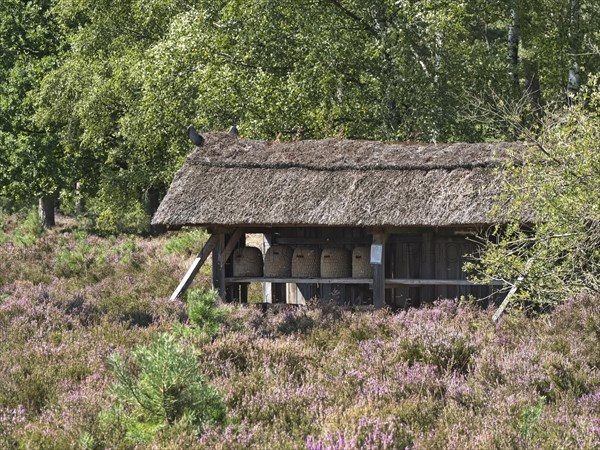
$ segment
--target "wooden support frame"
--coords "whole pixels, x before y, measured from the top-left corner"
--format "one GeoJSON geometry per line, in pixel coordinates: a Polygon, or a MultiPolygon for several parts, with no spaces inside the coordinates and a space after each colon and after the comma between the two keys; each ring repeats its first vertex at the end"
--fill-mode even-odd
{"type": "MultiPolygon", "coordinates": [[[[273,286],[271,282],[263,282],[263,303],[269,303],[267,304],[273,303],[273,286]]],[[[272,243],[272,236],[263,232],[263,253],[265,256],[272,243]]]]}
{"type": "Polygon", "coordinates": [[[196,275],[208,257],[217,245],[217,237],[212,234],[195,259],[177,287],[171,295],[170,300],[175,300],[183,294],[191,284],[196,275]]]}
{"type": "Polygon", "coordinates": [[[533,261],[531,258],[526,262],[524,271],[517,279],[508,293],[504,300],[494,314],[492,318],[494,322],[497,322],[510,302],[512,298],[517,291],[520,284],[525,278],[533,261]]]}
{"type": "Polygon", "coordinates": [[[226,295],[225,284],[225,263],[223,259],[223,251],[225,247],[225,234],[222,232],[214,235],[216,238],[216,244],[212,253],[213,257],[213,286],[218,292],[219,297],[224,300],[226,295]]]}
{"type": "MultiPolygon", "coordinates": [[[[226,240],[226,244],[223,250],[221,258],[222,269],[225,274],[225,278],[232,277],[233,273],[233,262],[229,260],[235,248],[245,245],[245,234],[242,228],[236,228],[232,234],[226,232],[225,236],[226,240]]],[[[243,292],[247,293],[247,289],[244,290],[245,285],[239,284],[229,284],[225,281],[225,300],[230,302],[237,299],[243,302],[248,297],[243,292]]]]}
{"type": "MultiPolygon", "coordinates": [[[[226,283],[251,283],[255,282],[308,284],[346,284],[350,285],[363,284],[373,284],[373,278],[285,278],[263,277],[229,277],[225,279],[226,283]]],[[[429,286],[505,286],[505,283],[501,281],[493,281],[483,284],[461,279],[422,279],[400,278],[385,278],[385,287],[404,286],[426,287],[429,286]]]]}
{"type": "Polygon", "coordinates": [[[224,268],[227,261],[233,252],[233,251],[239,242],[243,232],[242,228],[237,228],[234,232],[229,239],[222,252],[221,259],[220,257],[221,266],[224,268]]]}
{"type": "Polygon", "coordinates": [[[376,308],[382,308],[385,304],[385,290],[386,286],[385,273],[385,246],[388,234],[381,232],[373,233],[373,243],[371,247],[371,263],[373,270],[373,306],[376,308]]]}
{"type": "Polygon", "coordinates": [[[294,305],[306,305],[306,300],[303,295],[301,291],[296,283],[285,283],[286,291],[286,303],[294,305]]]}

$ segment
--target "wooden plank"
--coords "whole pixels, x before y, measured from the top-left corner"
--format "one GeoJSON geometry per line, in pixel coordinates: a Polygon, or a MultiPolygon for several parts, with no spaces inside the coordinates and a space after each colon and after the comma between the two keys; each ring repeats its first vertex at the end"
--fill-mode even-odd
{"type": "Polygon", "coordinates": [[[385,279],[386,286],[392,287],[393,286],[488,286],[492,285],[497,286],[502,286],[505,284],[496,280],[488,284],[481,284],[462,279],[412,279],[408,278],[406,279],[385,279]]]}
{"type": "MultiPolygon", "coordinates": [[[[348,285],[357,284],[372,284],[374,279],[368,278],[278,278],[256,277],[229,277],[225,279],[226,283],[249,283],[253,282],[276,283],[316,284],[344,284],[348,285]]],[[[503,286],[504,282],[494,281],[488,284],[479,284],[468,280],[460,279],[426,279],[404,278],[385,278],[385,284],[390,287],[395,286],[503,286]]]]}
{"type": "Polygon", "coordinates": [[[297,283],[298,294],[297,295],[302,298],[308,300],[314,298],[314,297],[323,298],[320,292],[320,284],[310,283],[297,283]]]}
{"type": "Polygon", "coordinates": [[[302,294],[301,290],[298,288],[297,284],[293,283],[288,283],[285,285],[287,291],[286,296],[287,300],[287,304],[300,305],[306,305],[306,300],[302,294]]]}
{"type": "Polygon", "coordinates": [[[287,283],[285,284],[286,288],[286,303],[291,304],[297,304],[297,288],[296,284],[292,283],[287,283]]]}
{"type": "Polygon", "coordinates": [[[213,255],[213,288],[217,290],[219,295],[221,299],[225,299],[225,274],[224,265],[222,262],[222,253],[225,246],[225,233],[220,233],[216,235],[217,239],[216,245],[212,253],[213,255]]]}
{"type": "MultiPolygon", "coordinates": [[[[226,284],[225,289],[225,296],[224,300],[231,303],[234,299],[239,297],[239,285],[226,284]]],[[[233,276],[233,261],[229,260],[222,259],[223,269],[225,278],[233,276]]],[[[228,240],[232,235],[225,233],[225,242],[229,242],[228,240]]]]}
{"type": "MultiPolygon", "coordinates": [[[[434,274],[433,265],[434,267],[434,257],[433,232],[427,231],[422,233],[421,237],[422,241],[421,252],[421,261],[419,273],[419,278],[430,279],[434,274]]],[[[431,301],[435,299],[434,290],[432,287],[424,287],[420,293],[420,301],[431,301]]]]}
{"type": "Polygon", "coordinates": [[[357,245],[366,245],[372,242],[367,238],[341,237],[337,238],[331,237],[318,237],[314,238],[292,237],[277,237],[274,242],[281,245],[357,245]]]}
{"type": "Polygon", "coordinates": [[[261,277],[230,277],[225,279],[227,283],[246,283],[253,282],[276,283],[314,284],[372,284],[372,278],[283,278],[261,277]]]}
{"type": "MultiPolygon", "coordinates": [[[[452,241],[446,238],[445,241],[446,255],[446,259],[448,267],[447,272],[447,278],[454,279],[462,279],[462,273],[460,263],[460,258],[462,247],[462,242],[458,241],[452,241]]],[[[448,288],[447,293],[448,298],[456,298],[460,296],[460,286],[454,285],[448,288]]]]}
{"type": "Polygon", "coordinates": [[[169,299],[174,300],[182,295],[191,284],[194,278],[208,257],[214,249],[218,241],[217,237],[215,235],[211,235],[207,242],[206,242],[175,290],[169,299]]]}
{"type": "MultiPolygon", "coordinates": [[[[448,279],[447,270],[448,272],[448,263],[447,259],[445,241],[443,236],[437,236],[434,243],[435,252],[434,265],[435,263],[434,276],[438,279],[448,279]]],[[[436,285],[435,292],[435,298],[448,298],[448,291],[445,285],[436,285]]]]}

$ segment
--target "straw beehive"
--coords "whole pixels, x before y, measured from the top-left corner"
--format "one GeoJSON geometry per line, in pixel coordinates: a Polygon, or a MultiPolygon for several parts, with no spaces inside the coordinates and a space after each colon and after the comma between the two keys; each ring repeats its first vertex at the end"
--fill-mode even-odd
{"type": "Polygon", "coordinates": [[[264,264],[264,273],[265,277],[279,277],[284,278],[292,276],[292,262],[293,250],[291,247],[279,245],[269,247],[266,253],[264,264]]]}
{"type": "Polygon", "coordinates": [[[243,247],[235,250],[233,256],[233,277],[259,277],[263,275],[263,265],[262,252],[257,247],[243,247]]]}
{"type": "Polygon", "coordinates": [[[318,278],[320,275],[320,249],[313,247],[300,247],[295,249],[293,253],[291,269],[292,277],[303,278],[318,278]]]}
{"type": "Polygon", "coordinates": [[[351,255],[349,251],[344,248],[324,248],[321,254],[321,262],[320,266],[321,270],[321,277],[326,278],[342,278],[351,276],[351,255]]]}
{"type": "Polygon", "coordinates": [[[370,247],[366,246],[360,247],[355,247],[352,253],[352,278],[372,278],[372,267],[370,263],[370,247]]]}

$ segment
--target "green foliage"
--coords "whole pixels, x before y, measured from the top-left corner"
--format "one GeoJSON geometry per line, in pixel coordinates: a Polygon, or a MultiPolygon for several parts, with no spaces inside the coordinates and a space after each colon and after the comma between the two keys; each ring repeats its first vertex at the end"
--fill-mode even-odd
{"type": "Polygon", "coordinates": [[[43,236],[44,232],[38,212],[36,208],[32,208],[20,211],[17,215],[13,215],[10,219],[0,210],[0,243],[11,242],[20,247],[29,247],[33,245],[37,239],[43,236]]]}
{"type": "Polygon", "coordinates": [[[544,396],[540,396],[536,404],[536,405],[525,408],[521,413],[519,429],[524,439],[527,440],[529,437],[532,428],[539,420],[544,411],[546,400],[544,396]]]}
{"type": "Polygon", "coordinates": [[[79,437],[79,446],[81,450],[92,450],[96,448],[97,448],[97,444],[96,440],[93,435],[87,432],[83,432],[79,437]]]}
{"type": "Polygon", "coordinates": [[[152,438],[162,427],[181,421],[199,429],[204,425],[222,422],[225,417],[225,408],[222,398],[215,388],[206,383],[200,372],[196,359],[190,352],[181,348],[171,336],[164,334],[157,337],[147,346],[138,346],[131,352],[131,360],[129,364],[118,354],[114,354],[109,358],[108,363],[117,381],[113,386],[113,392],[118,402],[124,409],[126,418],[129,422],[127,429],[127,437],[135,442],[145,442],[152,438]]]}
{"type": "Polygon", "coordinates": [[[511,103],[521,98],[525,107],[515,120],[521,124],[530,124],[548,103],[563,102],[569,69],[576,64],[583,78],[598,71],[598,2],[581,0],[577,22],[564,4],[553,0],[516,2],[520,39],[518,67],[510,67],[506,60],[506,39],[511,19],[510,8],[503,2],[424,0],[313,1],[234,0],[225,3],[207,0],[197,2],[128,0],[106,1],[37,0],[29,3],[7,0],[0,7],[0,194],[24,203],[41,194],[58,194],[71,201],[80,195],[95,200],[90,215],[103,233],[147,231],[152,198],[162,194],[191,146],[183,134],[190,121],[200,129],[225,129],[235,122],[246,137],[288,139],[330,136],[423,141],[475,141],[514,138],[514,126],[499,126],[489,113],[483,122],[473,109],[486,112],[502,98],[511,103]]]}
{"type": "Polygon", "coordinates": [[[67,155],[62,151],[57,133],[36,123],[33,117],[36,110],[37,95],[43,78],[47,73],[56,68],[65,42],[57,23],[51,12],[53,4],[52,0],[38,0],[25,3],[14,0],[7,0],[0,3],[0,194],[26,204],[33,197],[54,193],[60,188],[68,177],[69,168],[67,155]]]}
{"type": "Polygon", "coordinates": [[[515,281],[522,275],[517,298],[525,305],[533,303],[539,307],[556,304],[581,291],[598,292],[600,288],[600,148],[600,91],[596,82],[592,80],[587,90],[582,93],[579,105],[561,110],[547,117],[546,125],[528,153],[520,156],[523,164],[511,164],[504,168],[509,177],[506,183],[507,197],[500,200],[502,212],[511,222],[507,226],[497,227],[493,235],[485,237],[485,248],[479,261],[467,265],[467,269],[475,271],[481,278],[515,281]],[[522,227],[523,220],[535,223],[530,227],[522,227]],[[511,206],[506,210],[507,198],[511,206]]]}
{"type": "Polygon", "coordinates": [[[94,221],[92,227],[95,232],[104,235],[116,235],[122,233],[133,234],[144,234],[149,232],[150,228],[150,218],[140,201],[136,201],[134,193],[130,196],[126,195],[117,199],[101,196],[89,202],[87,215],[94,221]]]}
{"type": "Polygon", "coordinates": [[[164,248],[167,253],[188,256],[190,256],[198,251],[203,246],[207,239],[207,234],[204,229],[195,227],[188,230],[183,230],[170,236],[165,244],[164,248]]]}
{"type": "Polygon", "coordinates": [[[87,235],[84,233],[78,233],[76,244],[71,248],[65,248],[57,254],[56,267],[57,273],[63,277],[73,277],[86,275],[95,263],[101,261],[103,254],[96,255],[94,249],[87,241],[87,235]]]}
{"type": "Polygon", "coordinates": [[[195,331],[199,331],[209,336],[213,336],[218,332],[220,325],[226,314],[226,310],[218,305],[218,292],[213,289],[201,288],[189,290],[186,297],[187,307],[187,311],[190,322],[191,329],[195,331]]]}

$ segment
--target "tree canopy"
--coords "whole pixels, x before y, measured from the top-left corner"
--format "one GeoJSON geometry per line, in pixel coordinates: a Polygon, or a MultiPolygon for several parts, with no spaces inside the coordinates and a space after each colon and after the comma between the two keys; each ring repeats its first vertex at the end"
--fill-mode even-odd
{"type": "Polygon", "coordinates": [[[568,4],[554,0],[472,1],[428,0],[318,0],[307,2],[292,0],[152,0],[38,0],[27,2],[8,0],[0,8],[2,55],[0,145],[2,196],[24,199],[61,192],[65,203],[78,185],[80,194],[93,198],[96,215],[107,227],[117,227],[124,213],[143,215],[144,198],[149,211],[190,148],[184,131],[191,122],[198,130],[225,129],[235,123],[243,136],[271,139],[289,139],[330,136],[417,141],[481,141],[519,138],[516,128],[491,119],[487,113],[500,105],[521,104],[516,121],[528,128],[553,104],[563,104],[570,89],[573,95],[600,66],[598,55],[600,6],[593,0],[571,0],[568,4]]]}
{"type": "Polygon", "coordinates": [[[0,195],[7,195],[18,201],[28,201],[32,198],[55,193],[61,187],[68,176],[68,164],[65,164],[59,137],[55,130],[42,126],[35,121],[40,84],[45,75],[57,67],[63,43],[57,24],[51,13],[52,4],[50,0],[26,3],[15,0],[6,0],[0,6],[0,195]]]}

